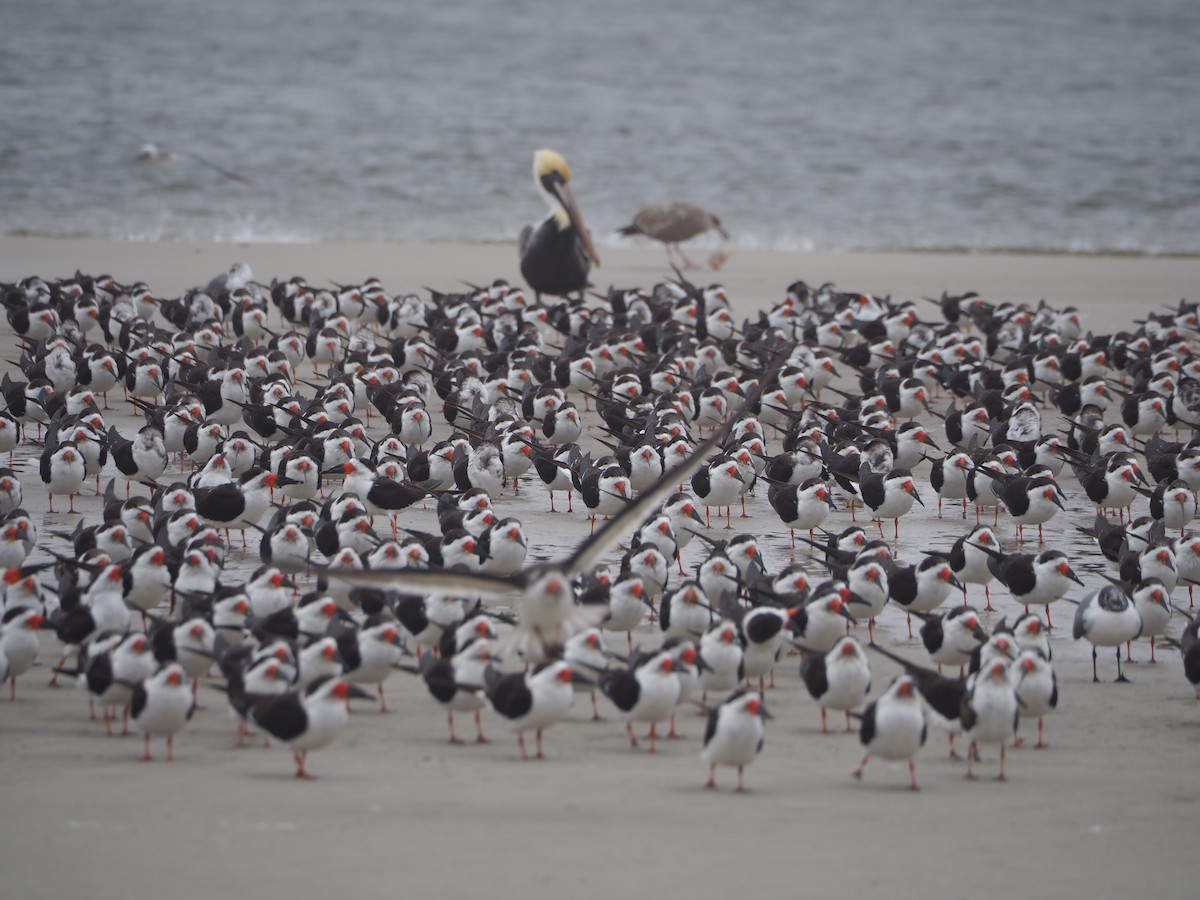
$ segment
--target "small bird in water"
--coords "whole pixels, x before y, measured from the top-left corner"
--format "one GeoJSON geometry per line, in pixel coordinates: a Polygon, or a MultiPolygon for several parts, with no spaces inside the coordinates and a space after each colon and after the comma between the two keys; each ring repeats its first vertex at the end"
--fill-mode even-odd
{"type": "MultiPolygon", "coordinates": [[[[669,263],[672,249],[678,254],[685,268],[698,268],[684,255],[680,244],[708,231],[714,229],[727,241],[729,236],[716,215],[696,205],[681,201],[667,201],[646,206],[635,215],[631,224],[619,230],[625,236],[640,234],[665,243],[669,263]]],[[[710,255],[709,264],[714,269],[719,268],[729,256],[728,250],[723,248],[710,255]]]]}

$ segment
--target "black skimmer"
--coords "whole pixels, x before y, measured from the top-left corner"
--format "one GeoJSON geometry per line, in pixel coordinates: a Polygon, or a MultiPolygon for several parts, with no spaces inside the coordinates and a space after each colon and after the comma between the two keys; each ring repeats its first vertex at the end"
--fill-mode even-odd
{"type": "Polygon", "coordinates": [[[738,773],[737,792],[744,792],[744,768],[752,762],[762,750],[765,732],[764,720],[772,717],[766,708],[761,693],[742,690],[734,693],[719,705],[710,711],[705,733],[702,756],[709,765],[709,777],[705,784],[705,788],[716,789],[715,773],[718,765],[736,766],[738,773]]]}
{"type": "Polygon", "coordinates": [[[964,733],[969,742],[966,778],[974,778],[973,764],[979,743],[1000,744],[999,781],[1005,781],[1005,746],[1017,728],[1019,703],[1008,675],[1009,664],[1003,660],[994,660],[978,674],[965,696],[962,704],[961,721],[964,733]]]}
{"type": "Polygon", "coordinates": [[[919,631],[923,643],[933,662],[940,666],[947,665],[965,667],[974,651],[989,637],[980,625],[978,613],[972,607],[964,606],[953,609],[944,616],[927,613],[916,613],[924,622],[919,631]]]}
{"type": "Polygon", "coordinates": [[[10,700],[16,700],[16,679],[32,667],[38,655],[39,649],[38,630],[42,627],[43,618],[40,612],[33,609],[18,606],[14,606],[5,610],[0,625],[0,653],[7,661],[7,677],[10,683],[10,700]]]}
{"type": "Polygon", "coordinates": [[[545,729],[560,721],[574,704],[575,692],[573,684],[575,678],[569,665],[563,660],[554,660],[541,665],[530,674],[514,673],[502,675],[490,667],[485,671],[486,695],[494,711],[509,720],[511,726],[517,733],[522,759],[529,759],[524,739],[524,731],[534,729],[536,737],[536,758],[543,759],[542,737],[545,729]]]}
{"type": "Polygon", "coordinates": [[[795,528],[807,529],[812,537],[812,531],[823,523],[831,509],[836,509],[829,487],[822,481],[816,478],[811,478],[797,486],[780,486],[772,483],[768,489],[768,502],[791,532],[793,549],[795,545],[795,528]]]}
{"type": "Polygon", "coordinates": [[[130,712],[135,723],[143,733],[144,747],[142,761],[151,761],[150,744],[152,735],[166,737],[166,762],[173,762],[173,737],[190,721],[194,708],[194,701],[187,675],[182,666],[176,663],[169,663],[149,678],[133,687],[130,703],[130,712]]]}
{"type": "Polygon", "coordinates": [[[649,737],[651,754],[656,752],[656,723],[668,720],[680,698],[681,686],[670,651],[661,651],[646,658],[631,661],[628,669],[607,669],[596,673],[596,681],[601,690],[614,704],[626,719],[626,730],[632,747],[637,748],[638,742],[633,727],[634,722],[648,722],[650,726],[649,737]]]}
{"type": "Polygon", "coordinates": [[[1046,550],[1034,556],[1029,554],[1008,554],[995,550],[989,550],[980,545],[973,545],[984,550],[990,558],[989,567],[999,582],[1008,588],[1014,601],[1025,606],[1036,605],[1045,606],[1047,622],[1051,624],[1049,608],[1052,603],[1062,598],[1073,583],[1082,586],[1082,582],[1072,568],[1065,553],[1059,550],[1046,550]]]}
{"type": "Polygon", "coordinates": [[[48,486],[49,510],[53,514],[53,494],[69,494],[69,512],[74,514],[73,497],[81,489],[86,477],[86,470],[84,457],[75,443],[68,441],[55,446],[47,445],[40,458],[40,473],[43,483],[48,486]]]}
{"type": "Polygon", "coordinates": [[[846,713],[846,731],[852,731],[850,711],[864,702],[870,690],[871,674],[867,657],[856,639],[850,636],[844,636],[826,653],[806,652],[800,666],[800,676],[810,695],[821,706],[822,734],[827,733],[826,711],[829,707],[846,713]]]}
{"type": "Polygon", "coordinates": [[[330,677],[314,681],[303,694],[290,691],[277,696],[252,698],[251,715],[255,724],[270,735],[288,744],[293,751],[297,778],[308,779],[314,778],[305,768],[308,751],[327,747],[345,728],[349,720],[348,701],[353,698],[370,699],[370,695],[346,679],[330,677]]]}
{"type": "Polygon", "coordinates": [[[911,510],[914,502],[924,505],[915,484],[912,474],[905,469],[893,469],[885,475],[879,475],[871,471],[868,464],[864,463],[859,474],[859,492],[864,503],[871,509],[881,536],[883,535],[882,519],[891,517],[894,521],[894,538],[898,538],[898,526],[899,518],[911,510]]]}
{"type": "Polygon", "coordinates": [[[925,741],[927,733],[921,699],[913,677],[901,674],[879,699],[869,704],[863,713],[859,739],[866,751],[859,766],[851,775],[860,780],[867,763],[872,756],[891,761],[907,761],[910,775],[910,786],[913,791],[919,790],[916,779],[914,757],[925,741]]]}
{"type": "MultiPolygon", "coordinates": [[[[955,576],[947,557],[930,553],[915,566],[893,566],[888,574],[889,597],[908,612],[931,613],[944,603],[953,587],[962,590],[962,585],[955,576]]],[[[909,637],[912,637],[911,620],[909,616],[909,637]]]]}
{"type": "Polygon", "coordinates": [[[357,630],[347,630],[337,637],[339,651],[344,662],[346,677],[355,684],[373,684],[377,686],[380,713],[388,713],[384,692],[384,682],[392,673],[404,654],[399,628],[394,622],[385,621],[357,630]]]}
{"type": "Polygon", "coordinates": [[[712,691],[721,693],[735,690],[744,678],[743,650],[736,624],[728,619],[721,619],[713,624],[701,638],[699,644],[699,657],[703,662],[700,674],[700,682],[703,693],[701,701],[703,707],[707,708],[707,692],[712,691]]]}
{"type": "Polygon", "coordinates": [[[461,743],[454,730],[454,712],[470,712],[474,714],[476,729],[476,743],[487,743],[488,739],[484,736],[480,713],[487,703],[483,692],[486,669],[493,659],[487,638],[473,639],[456,654],[448,658],[436,656],[432,653],[422,654],[418,660],[420,673],[431,695],[446,709],[450,744],[461,743]]]}
{"type": "MultiPolygon", "coordinates": [[[[1172,607],[1170,601],[1170,593],[1161,580],[1154,578],[1148,578],[1135,585],[1120,585],[1127,591],[1141,619],[1142,628],[1139,637],[1149,637],[1151,650],[1150,663],[1156,663],[1155,652],[1155,639],[1165,634],[1172,617],[1172,607]]],[[[1130,652],[1130,642],[1126,642],[1127,655],[1126,662],[1133,662],[1130,652]]]]}
{"type": "MultiPolygon", "coordinates": [[[[673,249],[678,255],[685,269],[697,267],[684,255],[680,244],[711,230],[715,230],[728,242],[729,236],[716,215],[694,204],[683,201],[663,201],[642,208],[633,218],[632,222],[619,230],[623,236],[642,235],[661,242],[665,245],[669,264],[673,249]]],[[[717,251],[709,258],[713,269],[719,268],[728,255],[726,250],[724,257],[717,251]]]]}
{"type": "Polygon", "coordinates": [[[1142,629],[1141,616],[1123,588],[1110,584],[1086,594],[1079,603],[1075,614],[1072,633],[1075,640],[1085,639],[1092,644],[1093,682],[1100,681],[1096,670],[1097,646],[1116,647],[1118,682],[1129,681],[1121,672],[1120,646],[1139,637],[1142,629]]]}
{"type": "Polygon", "coordinates": [[[269,490],[287,483],[290,479],[255,467],[243,474],[238,482],[198,489],[193,492],[197,513],[206,521],[218,528],[239,529],[243,531],[243,546],[245,546],[245,529],[256,526],[267,510],[269,503],[269,490]]]}
{"type": "Polygon", "coordinates": [[[1013,736],[1014,746],[1021,746],[1022,741],[1018,733],[1021,718],[1037,718],[1038,739],[1035,748],[1040,749],[1046,746],[1044,739],[1044,717],[1056,708],[1058,700],[1056,675],[1048,659],[1040,650],[1031,647],[1023,650],[1009,667],[1008,676],[1019,705],[1018,720],[1013,736]]]}
{"type": "Polygon", "coordinates": [[[684,580],[673,590],[664,594],[659,605],[659,622],[664,638],[683,638],[698,641],[709,628],[714,618],[713,608],[705,591],[696,580],[684,580]]]}
{"type": "Polygon", "coordinates": [[[711,459],[697,470],[691,481],[692,491],[706,507],[706,525],[711,528],[710,507],[726,507],[727,517],[727,528],[731,528],[731,503],[740,496],[744,480],[737,461],[730,456],[720,455],[711,459]]]}
{"type": "Polygon", "coordinates": [[[571,188],[569,168],[563,157],[552,150],[542,149],[535,152],[533,170],[535,182],[551,210],[551,215],[536,226],[526,226],[522,231],[519,243],[521,273],[539,301],[542,294],[559,295],[582,294],[588,284],[588,275],[592,265],[600,265],[571,188]]]}

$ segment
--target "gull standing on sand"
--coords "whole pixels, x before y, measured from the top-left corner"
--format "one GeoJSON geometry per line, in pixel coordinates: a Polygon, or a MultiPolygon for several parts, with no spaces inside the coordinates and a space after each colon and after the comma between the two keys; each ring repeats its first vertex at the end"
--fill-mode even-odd
{"type": "MultiPolygon", "coordinates": [[[[679,245],[710,230],[715,230],[728,242],[729,236],[716,215],[696,205],[681,201],[666,201],[644,207],[635,215],[631,224],[620,229],[620,233],[625,236],[640,234],[661,242],[666,246],[667,257],[670,263],[672,249],[678,254],[685,268],[698,268],[686,256],[679,245]]],[[[723,248],[709,256],[709,264],[714,269],[719,268],[729,256],[728,250],[723,248]]]]}

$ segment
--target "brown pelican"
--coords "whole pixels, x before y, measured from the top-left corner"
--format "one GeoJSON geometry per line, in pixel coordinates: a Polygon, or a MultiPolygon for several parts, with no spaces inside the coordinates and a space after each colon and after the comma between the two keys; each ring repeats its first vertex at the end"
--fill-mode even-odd
{"type": "Polygon", "coordinates": [[[528,225],[521,232],[519,246],[520,266],[523,277],[536,294],[565,295],[584,291],[588,284],[587,277],[592,264],[600,264],[572,192],[568,166],[562,156],[553,150],[542,149],[535,152],[533,170],[536,183],[550,208],[552,214],[536,226],[528,225]]]}
{"type": "MultiPolygon", "coordinates": [[[[619,231],[624,235],[640,234],[665,243],[669,260],[673,247],[687,268],[695,267],[682,252],[678,245],[711,229],[717,230],[725,240],[729,237],[716,215],[691,203],[679,201],[666,201],[645,207],[635,215],[632,223],[619,231]]],[[[718,268],[728,254],[717,251],[709,259],[713,268],[718,268]]]]}

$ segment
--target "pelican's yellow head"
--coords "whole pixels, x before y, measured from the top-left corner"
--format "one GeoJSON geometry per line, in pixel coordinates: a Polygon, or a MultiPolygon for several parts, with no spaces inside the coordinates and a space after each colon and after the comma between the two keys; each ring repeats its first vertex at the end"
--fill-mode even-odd
{"type": "Polygon", "coordinates": [[[560,231],[573,227],[589,260],[598,267],[600,263],[570,186],[570,171],[565,159],[555,151],[543,148],[535,152],[533,169],[536,183],[544,196],[560,231]]]}

